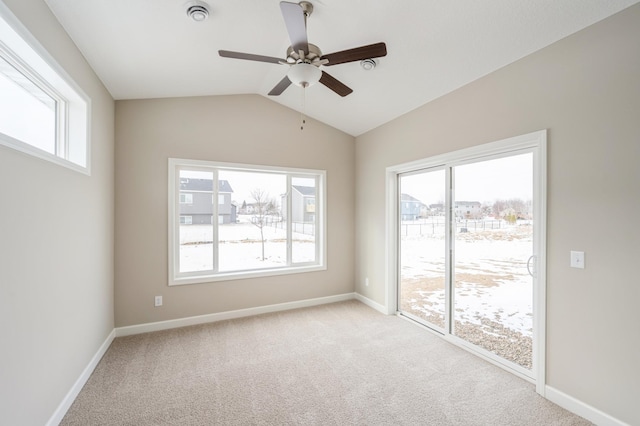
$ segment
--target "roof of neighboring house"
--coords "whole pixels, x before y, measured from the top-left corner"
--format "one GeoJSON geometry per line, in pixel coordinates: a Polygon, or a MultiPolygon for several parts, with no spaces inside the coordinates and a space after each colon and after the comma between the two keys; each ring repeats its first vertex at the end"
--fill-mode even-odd
{"type": "Polygon", "coordinates": [[[301,186],[297,185],[293,185],[291,186],[304,196],[315,196],[315,187],[301,186]]]}
{"type": "Polygon", "coordinates": [[[234,192],[229,183],[227,180],[220,180],[219,183],[219,192],[223,192],[230,193],[234,192]]]}
{"type": "Polygon", "coordinates": [[[401,194],[401,201],[417,202],[418,203],[423,204],[420,200],[408,194],[403,194],[405,193],[401,194]]]}
{"type": "MultiPolygon", "coordinates": [[[[213,181],[209,179],[180,178],[180,190],[201,191],[205,191],[212,192],[213,188],[213,181]]],[[[219,186],[218,191],[225,193],[232,193],[233,191],[228,181],[226,180],[219,180],[218,185],[219,186]]]]}

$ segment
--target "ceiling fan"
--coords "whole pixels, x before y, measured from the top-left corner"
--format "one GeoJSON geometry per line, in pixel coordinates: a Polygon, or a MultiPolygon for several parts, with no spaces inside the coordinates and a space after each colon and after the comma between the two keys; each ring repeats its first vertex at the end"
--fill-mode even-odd
{"type": "Polygon", "coordinates": [[[281,1],[280,7],[292,45],[287,49],[286,58],[282,59],[273,57],[223,50],[219,50],[219,55],[223,57],[286,65],[290,66],[287,74],[267,95],[276,96],[284,92],[292,83],[305,88],[319,82],[327,87],[342,97],[349,95],[353,90],[321,69],[320,66],[328,66],[386,56],[387,52],[385,43],[377,43],[324,55],[317,46],[307,42],[306,20],[311,14],[313,10],[313,5],[307,1],[296,3],[281,1]]]}

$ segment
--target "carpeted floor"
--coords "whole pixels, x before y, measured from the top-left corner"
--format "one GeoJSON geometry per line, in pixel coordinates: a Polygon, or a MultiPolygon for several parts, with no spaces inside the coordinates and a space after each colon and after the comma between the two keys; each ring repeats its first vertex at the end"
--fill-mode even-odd
{"type": "Polygon", "coordinates": [[[590,425],[585,421],[535,394],[534,386],[398,317],[383,315],[357,301],[339,303],[120,338],[115,340],[61,423],[67,425],[413,425],[590,425]]]}

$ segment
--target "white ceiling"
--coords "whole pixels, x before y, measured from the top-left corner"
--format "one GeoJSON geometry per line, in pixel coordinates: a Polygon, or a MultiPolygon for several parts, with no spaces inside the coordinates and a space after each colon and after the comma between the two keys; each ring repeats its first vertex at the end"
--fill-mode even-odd
{"type": "MultiPolygon", "coordinates": [[[[378,59],[378,66],[372,71],[364,71],[357,62],[322,68],[355,91],[344,99],[320,84],[306,89],[305,114],[355,136],[359,135],[617,12],[640,0],[312,0],[314,11],[308,22],[308,39],[326,54],[382,41],[387,44],[388,56],[378,59]]],[[[206,0],[210,7],[209,20],[194,23],[186,14],[187,0],[45,0],[115,99],[130,99],[255,93],[265,96],[286,74],[287,66],[218,57],[217,50],[222,49],[283,58],[290,43],[277,0],[206,0]]],[[[281,95],[270,99],[298,111],[302,110],[302,88],[291,86],[281,95]]]]}

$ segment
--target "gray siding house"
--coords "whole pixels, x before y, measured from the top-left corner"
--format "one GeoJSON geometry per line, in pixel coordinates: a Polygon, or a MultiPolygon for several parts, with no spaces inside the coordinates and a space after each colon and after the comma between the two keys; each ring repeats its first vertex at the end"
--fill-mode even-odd
{"type": "MultiPolygon", "coordinates": [[[[292,185],[291,210],[292,217],[291,218],[292,222],[307,223],[311,223],[315,222],[315,197],[316,191],[315,187],[302,186],[298,185],[292,185]]],[[[286,206],[286,199],[283,195],[283,200],[282,205],[286,206]]]]}
{"type": "MultiPolygon", "coordinates": [[[[180,223],[189,225],[194,224],[213,224],[213,181],[209,179],[180,178],[180,192],[179,197],[180,219],[180,223]]],[[[233,191],[227,180],[220,180],[218,184],[218,224],[236,223],[236,206],[232,204],[232,195],[233,191]]]]}
{"type": "Polygon", "coordinates": [[[421,201],[412,196],[408,194],[403,193],[401,196],[401,220],[415,220],[420,217],[422,208],[424,205],[421,201]]]}

